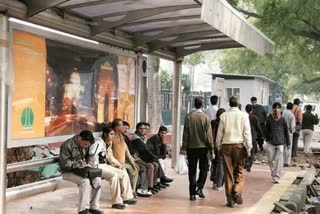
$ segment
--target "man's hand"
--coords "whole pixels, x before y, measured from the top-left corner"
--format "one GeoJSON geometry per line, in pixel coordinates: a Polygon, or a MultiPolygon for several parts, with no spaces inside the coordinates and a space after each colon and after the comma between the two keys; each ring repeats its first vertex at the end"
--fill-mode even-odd
{"type": "Polygon", "coordinates": [[[123,165],[119,165],[118,168],[122,170],[125,168],[123,165]]]}
{"type": "Polygon", "coordinates": [[[186,155],[187,154],[185,149],[180,149],[180,154],[182,155],[186,155]]]}
{"type": "Polygon", "coordinates": [[[213,151],[210,152],[211,158],[211,160],[214,160],[215,159],[215,155],[213,151]]]}
{"type": "Polygon", "coordinates": [[[251,150],[247,150],[249,149],[245,150],[247,151],[247,156],[250,157],[251,157],[251,150]]]}
{"type": "Polygon", "coordinates": [[[80,164],[80,168],[88,167],[92,167],[84,161],[81,161],[80,164]]]}

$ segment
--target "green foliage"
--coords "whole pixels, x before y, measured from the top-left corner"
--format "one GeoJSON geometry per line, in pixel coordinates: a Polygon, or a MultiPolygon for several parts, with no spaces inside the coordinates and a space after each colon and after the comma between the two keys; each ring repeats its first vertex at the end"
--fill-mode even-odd
{"type": "Polygon", "coordinates": [[[196,53],[189,55],[183,60],[183,63],[187,65],[194,66],[201,64],[205,62],[205,54],[202,52],[196,52],[196,53]]]}
{"type": "Polygon", "coordinates": [[[320,94],[319,86],[320,78],[320,1],[308,0],[241,0],[243,1],[232,0],[231,4],[248,17],[252,17],[249,20],[255,24],[264,33],[275,42],[274,51],[273,55],[259,56],[247,49],[239,49],[229,50],[224,53],[221,62],[223,72],[232,73],[252,74],[263,75],[276,81],[283,92],[287,95],[292,95],[296,93],[307,94],[320,94]]]}
{"type": "Polygon", "coordinates": [[[188,95],[192,94],[191,93],[191,79],[189,75],[190,74],[182,74],[181,82],[182,86],[182,90],[183,94],[188,95]]]}
{"type": "Polygon", "coordinates": [[[160,73],[160,82],[161,90],[165,90],[172,91],[173,80],[172,79],[172,75],[169,74],[168,71],[164,70],[161,70],[160,73]]]}

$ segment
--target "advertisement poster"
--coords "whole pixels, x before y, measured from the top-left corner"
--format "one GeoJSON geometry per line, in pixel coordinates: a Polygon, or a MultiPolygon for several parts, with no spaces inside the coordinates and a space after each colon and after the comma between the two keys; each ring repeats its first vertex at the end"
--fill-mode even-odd
{"type": "MultiPolygon", "coordinates": [[[[128,85],[134,83],[136,60],[132,58],[81,47],[49,39],[44,39],[44,65],[39,72],[45,77],[41,81],[43,84],[43,102],[39,103],[43,112],[42,123],[42,136],[57,136],[75,134],[87,128],[93,132],[100,131],[105,123],[110,122],[116,118],[124,119],[133,125],[134,121],[135,85],[128,85]]],[[[34,80],[34,75],[30,75],[23,80],[29,83],[34,80]]],[[[20,81],[15,81],[15,85],[19,85],[20,81]]],[[[12,133],[17,130],[12,129],[12,133]]],[[[28,35],[33,34],[22,33],[28,35]]],[[[21,138],[29,138],[25,136],[21,138]]]]}
{"type": "Polygon", "coordinates": [[[46,68],[46,46],[45,39],[41,37],[18,31],[14,31],[13,52],[13,61],[14,81],[12,103],[12,139],[18,139],[44,137],[44,128],[45,108],[44,110],[45,100],[46,74],[45,72],[46,68]]]}

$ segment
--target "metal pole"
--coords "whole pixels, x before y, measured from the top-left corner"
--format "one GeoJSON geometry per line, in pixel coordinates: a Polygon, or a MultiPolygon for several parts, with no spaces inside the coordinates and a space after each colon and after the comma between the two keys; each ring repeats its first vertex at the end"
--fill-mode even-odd
{"type": "Polygon", "coordinates": [[[8,97],[7,86],[5,80],[8,67],[8,41],[7,37],[8,33],[7,28],[8,30],[8,19],[6,15],[0,13],[0,214],[5,214],[6,206],[6,189],[7,185],[6,178],[7,152],[7,105],[8,97]]]}
{"type": "Polygon", "coordinates": [[[180,118],[181,108],[180,110],[181,104],[181,87],[182,67],[182,61],[174,62],[173,86],[173,93],[172,120],[172,161],[171,166],[174,168],[177,163],[177,158],[179,154],[180,150],[181,142],[181,127],[180,118]]]}

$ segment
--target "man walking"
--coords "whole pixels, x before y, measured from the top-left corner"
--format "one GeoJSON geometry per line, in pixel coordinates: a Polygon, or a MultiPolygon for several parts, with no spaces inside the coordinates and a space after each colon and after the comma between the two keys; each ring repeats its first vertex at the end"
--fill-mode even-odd
{"type": "Polygon", "coordinates": [[[311,105],[307,105],[306,107],[306,111],[307,112],[303,113],[302,127],[302,132],[304,147],[304,153],[307,155],[313,154],[312,153],[310,146],[312,141],[314,129],[314,125],[317,125],[319,122],[318,116],[311,113],[312,107],[311,105]]]}
{"type": "Polygon", "coordinates": [[[212,105],[206,108],[204,112],[208,115],[211,120],[215,120],[216,118],[216,114],[218,110],[217,101],[218,103],[218,97],[216,95],[212,95],[214,96],[211,96],[210,101],[212,105]]]}
{"type": "MultiPolygon", "coordinates": [[[[261,129],[264,130],[265,128],[266,121],[267,117],[267,114],[263,106],[258,104],[257,103],[257,98],[255,97],[251,97],[251,102],[253,110],[252,109],[252,114],[256,116],[259,120],[261,129]]],[[[264,137],[260,135],[257,136],[257,142],[259,146],[261,152],[263,149],[264,137]]]]}
{"type": "Polygon", "coordinates": [[[293,157],[297,156],[298,145],[298,141],[301,129],[302,121],[302,111],[300,105],[300,101],[297,97],[295,100],[294,98],[294,103],[292,110],[291,110],[295,117],[296,124],[294,134],[293,132],[292,148],[292,152],[291,156],[293,157]]]}
{"type": "Polygon", "coordinates": [[[290,148],[290,142],[287,122],[281,115],[280,111],[281,109],[281,103],[275,102],[272,107],[272,114],[269,115],[267,119],[265,134],[267,142],[268,162],[271,171],[271,175],[274,183],[279,183],[279,181],[283,164],[283,157],[284,145],[290,148]]]}
{"type": "Polygon", "coordinates": [[[213,155],[213,142],[211,125],[211,121],[207,115],[202,110],[204,102],[202,97],[195,97],[194,104],[195,110],[191,112],[186,116],[184,125],[182,145],[180,152],[183,155],[187,154],[188,163],[189,183],[189,190],[190,200],[192,201],[196,200],[196,194],[201,198],[206,198],[202,191],[206,181],[208,169],[208,151],[213,155]],[[196,180],[197,170],[197,166],[199,160],[199,167],[200,171],[198,180],[196,180]]]}
{"type": "Polygon", "coordinates": [[[290,145],[289,147],[285,145],[284,148],[284,167],[288,167],[290,166],[291,158],[291,154],[292,148],[291,150],[292,145],[293,133],[295,129],[296,124],[295,117],[291,111],[292,111],[293,105],[291,102],[288,102],[285,110],[282,115],[283,117],[286,121],[288,126],[290,145]]]}
{"type": "Polygon", "coordinates": [[[229,105],[231,108],[220,116],[220,121],[216,141],[218,150],[221,150],[223,157],[224,161],[225,179],[225,191],[227,199],[227,203],[226,206],[233,207],[235,203],[242,204],[243,202],[242,196],[241,196],[245,181],[244,182],[243,170],[244,160],[246,156],[250,157],[252,147],[252,143],[250,125],[248,114],[240,111],[238,107],[237,97],[230,97],[229,101],[229,105]]]}

